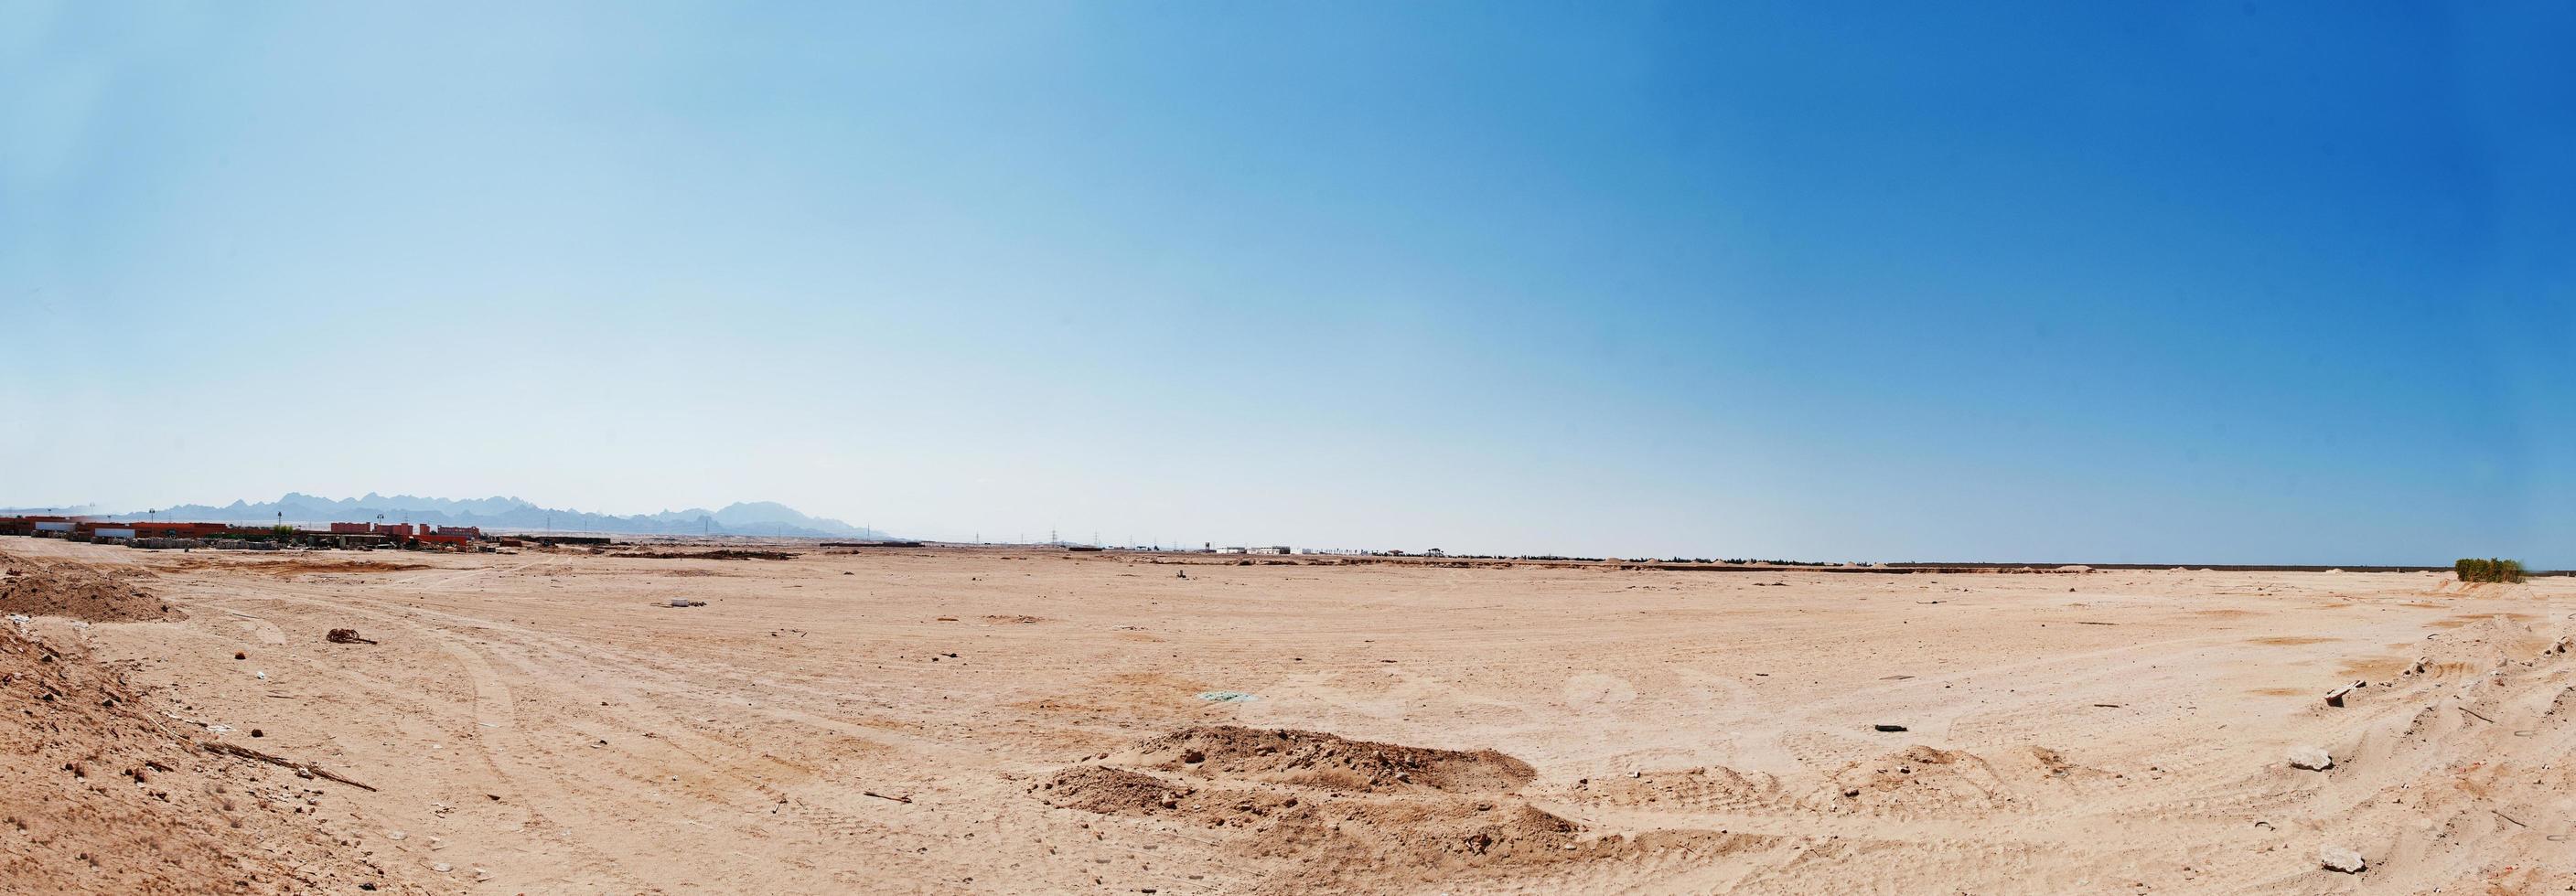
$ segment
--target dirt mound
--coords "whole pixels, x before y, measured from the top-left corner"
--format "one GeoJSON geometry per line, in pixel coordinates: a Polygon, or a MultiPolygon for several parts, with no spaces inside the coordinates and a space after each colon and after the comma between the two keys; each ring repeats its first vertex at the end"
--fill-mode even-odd
{"type": "Polygon", "coordinates": [[[1158,810],[1177,809],[1180,800],[1190,795],[1192,791],[1151,775],[1099,765],[1068,767],[1039,787],[1049,805],[1103,814],[1149,814],[1158,810]]]}
{"type": "Polygon", "coordinates": [[[290,771],[203,750],[172,722],[150,713],[116,673],[84,656],[0,626],[0,691],[19,711],[0,716],[0,865],[0,892],[157,894],[358,892],[363,883],[380,892],[421,892],[371,863],[356,844],[359,832],[327,830],[320,817],[338,794],[313,788],[338,786],[297,778],[290,771]]]}
{"type": "Polygon", "coordinates": [[[2435,633],[2425,640],[2421,655],[2427,670],[2439,677],[2485,674],[2509,664],[2541,653],[2553,640],[2509,615],[2490,615],[2469,620],[2448,631],[2435,633]]]}
{"type": "Polygon", "coordinates": [[[1703,832],[1659,832],[1644,840],[1587,836],[1582,825],[1532,805],[1515,792],[1536,775],[1527,763],[1492,750],[1454,751],[1354,740],[1317,732],[1214,726],[1183,729],[1141,743],[1116,757],[1125,766],[1094,764],[1069,767],[1029,790],[1049,805],[1111,816],[1131,816],[1204,828],[1227,850],[1273,869],[1256,888],[1262,892],[1383,892],[1431,882],[1515,878],[1565,863],[1616,860],[1667,850],[1700,851],[1760,839],[1703,832]]]}
{"type": "Polygon", "coordinates": [[[1144,742],[1124,757],[1129,763],[1208,778],[1269,782],[1377,793],[1428,790],[1462,793],[1509,792],[1530,781],[1536,774],[1526,762],[1492,750],[1456,751],[1352,740],[1325,733],[1287,729],[1256,729],[1237,726],[1210,726],[1185,729],[1144,742]]]}
{"type": "Polygon", "coordinates": [[[21,558],[0,555],[6,570],[0,570],[0,613],[60,616],[94,622],[157,621],[184,618],[184,614],[131,581],[131,577],[115,576],[73,563],[36,564],[21,558]]]}
{"type": "Polygon", "coordinates": [[[1788,804],[1778,780],[1769,774],[1743,772],[1720,765],[1679,770],[1646,772],[1603,780],[1585,780],[1574,787],[1578,798],[1619,806],[1647,806],[1694,811],[1749,811],[1775,808],[1788,804]]]}
{"type": "Polygon", "coordinates": [[[1874,814],[1907,815],[1965,809],[1995,809],[2013,800],[2013,789],[1985,759],[1967,752],[1916,745],[1872,761],[1852,763],[1833,776],[1833,785],[1841,801],[1834,807],[1874,814]]]}

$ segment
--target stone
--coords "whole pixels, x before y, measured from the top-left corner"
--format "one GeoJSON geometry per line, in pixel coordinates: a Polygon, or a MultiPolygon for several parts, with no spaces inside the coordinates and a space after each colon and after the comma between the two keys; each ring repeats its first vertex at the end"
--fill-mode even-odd
{"type": "Polygon", "coordinates": [[[2321,847],[2319,851],[2319,860],[2322,867],[2338,872],[2356,874],[2363,872],[2367,866],[2363,856],[2357,851],[2350,848],[2330,844],[2321,847]]]}
{"type": "Polygon", "coordinates": [[[2287,754],[2288,763],[2295,768],[2321,771],[2333,767],[2334,761],[2327,751],[2313,746],[2292,747],[2287,754]]]}

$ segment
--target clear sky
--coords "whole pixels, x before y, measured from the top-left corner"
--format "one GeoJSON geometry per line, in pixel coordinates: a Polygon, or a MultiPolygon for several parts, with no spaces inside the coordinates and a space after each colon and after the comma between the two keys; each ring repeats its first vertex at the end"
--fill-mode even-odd
{"type": "Polygon", "coordinates": [[[2172,562],[2443,562],[2471,552],[2576,566],[2576,8],[2564,3],[1497,3],[98,3],[0,4],[0,505],[221,503],[288,492],[515,496],[619,514],[762,499],[918,537],[1037,537],[1636,555],[2172,562]]]}

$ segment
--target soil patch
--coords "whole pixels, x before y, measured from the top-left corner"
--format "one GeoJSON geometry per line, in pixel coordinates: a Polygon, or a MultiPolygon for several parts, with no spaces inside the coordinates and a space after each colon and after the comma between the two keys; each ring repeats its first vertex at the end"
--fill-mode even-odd
{"type": "Polygon", "coordinates": [[[362,884],[380,893],[422,893],[375,864],[357,844],[361,831],[328,829],[317,806],[338,810],[339,785],[297,777],[292,770],[209,751],[188,738],[180,723],[159,718],[117,673],[74,648],[59,647],[0,626],[0,694],[20,711],[0,717],[0,816],[0,892],[159,894],[202,893],[287,894],[359,891],[362,884]]]}
{"type": "Polygon", "coordinates": [[[384,573],[432,569],[431,565],[416,563],[396,563],[360,560],[320,560],[291,559],[242,567],[249,570],[280,577],[307,574],[334,573],[384,573]]]}
{"type": "Polygon", "coordinates": [[[94,622],[129,622],[175,620],[186,615],[136,583],[133,576],[114,575],[74,563],[39,564],[0,553],[0,591],[0,613],[59,616],[94,622]]]}
{"type": "Polygon", "coordinates": [[[1456,793],[1509,792],[1530,781],[1536,774],[1529,764],[1493,750],[1456,751],[1347,739],[1331,734],[1290,729],[1258,729],[1228,725],[1187,728],[1140,743],[1126,758],[1130,764],[1206,778],[1264,781],[1374,793],[1432,790],[1456,793]]]}

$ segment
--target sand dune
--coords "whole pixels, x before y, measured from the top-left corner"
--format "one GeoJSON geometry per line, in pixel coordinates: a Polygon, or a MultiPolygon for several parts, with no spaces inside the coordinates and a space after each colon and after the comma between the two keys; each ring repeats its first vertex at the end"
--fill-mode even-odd
{"type": "Polygon", "coordinates": [[[0,833],[11,892],[192,890],[256,872],[263,893],[378,885],[380,892],[1941,893],[2557,892],[2570,887],[2576,662],[2564,649],[2576,581],[2465,587],[2434,574],[2089,571],[1911,575],[1471,567],[1163,564],[1016,549],[813,554],[760,562],[560,552],[360,558],[167,553],[12,539],[13,565],[66,570],[150,592],[148,621],[28,624],[70,667],[123,675],[161,733],[59,717],[60,737],[22,729],[6,811],[33,824],[0,833]],[[195,788],[171,802],[90,788],[51,758],[82,737],[103,757],[181,756],[195,788]],[[53,847],[166,831],[197,859],[84,871],[53,847]],[[193,739],[244,745],[365,781],[369,792],[183,744],[193,739]],[[321,797],[298,812],[223,810],[217,786],[321,797]],[[2359,874],[2327,870],[2320,853],[2349,847],[2368,863],[2359,874]],[[328,642],[332,628],[353,628],[379,644],[328,642]],[[2323,771],[2292,767],[2292,754],[2330,755],[2323,771]],[[114,796],[117,811],[65,808],[114,796]],[[2339,708],[2322,696],[2359,681],[2339,708]]]}

